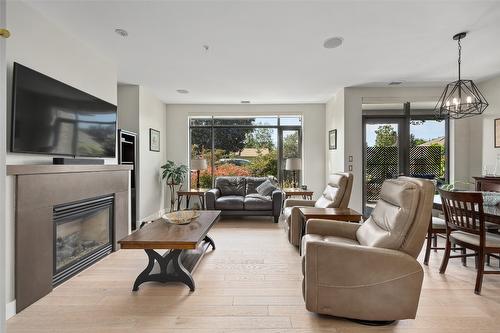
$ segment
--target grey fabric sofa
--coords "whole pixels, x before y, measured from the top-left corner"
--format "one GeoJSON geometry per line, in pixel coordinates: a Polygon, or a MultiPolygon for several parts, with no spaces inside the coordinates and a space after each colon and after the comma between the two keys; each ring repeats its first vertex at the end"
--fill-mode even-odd
{"type": "Polygon", "coordinates": [[[206,192],[205,196],[206,210],[221,210],[221,215],[230,216],[273,216],[275,224],[278,222],[281,211],[283,199],[283,194],[281,190],[277,189],[268,196],[262,196],[258,194],[256,188],[269,178],[263,177],[227,177],[226,176],[216,178],[215,183],[215,188],[206,192]]]}

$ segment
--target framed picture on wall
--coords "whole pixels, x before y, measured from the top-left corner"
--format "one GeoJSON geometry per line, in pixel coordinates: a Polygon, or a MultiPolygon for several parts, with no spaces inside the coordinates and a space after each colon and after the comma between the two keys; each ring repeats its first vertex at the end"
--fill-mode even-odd
{"type": "Polygon", "coordinates": [[[329,149],[332,150],[336,150],[337,148],[337,130],[335,129],[329,131],[329,149]]]}
{"type": "Polygon", "coordinates": [[[160,131],[150,128],[149,133],[149,146],[150,151],[159,152],[160,150],[160,131]]]}
{"type": "Polygon", "coordinates": [[[494,130],[495,148],[500,148],[500,118],[496,118],[494,122],[494,130]]]}

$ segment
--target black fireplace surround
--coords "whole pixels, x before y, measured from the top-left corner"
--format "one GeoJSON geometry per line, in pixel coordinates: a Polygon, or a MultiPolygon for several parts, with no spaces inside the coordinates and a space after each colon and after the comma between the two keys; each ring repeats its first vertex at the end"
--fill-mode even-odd
{"type": "Polygon", "coordinates": [[[114,195],[98,197],[75,202],[58,205],[53,208],[54,235],[53,240],[53,274],[52,285],[56,286],[102,258],[113,251],[113,244],[114,195]]]}

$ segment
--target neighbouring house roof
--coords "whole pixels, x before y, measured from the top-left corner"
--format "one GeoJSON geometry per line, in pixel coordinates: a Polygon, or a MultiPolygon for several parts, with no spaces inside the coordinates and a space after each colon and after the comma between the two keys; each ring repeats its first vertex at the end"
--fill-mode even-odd
{"type": "Polygon", "coordinates": [[[269,149],[267,148],[263,148],[259,149],[255,148],[244,148],[241,152],[240,157],[256,157],[261,155],[265,155],[269,154],[269,149]]]}
{"type": "Polygon", "coordinates": [[[445,143],[445,138],[444,136],[442,137],[438,137],[430,140],[426,142],[419,145],[417,146],[429,146],[434,144],[443,145],[444,147],[445,143]]]}

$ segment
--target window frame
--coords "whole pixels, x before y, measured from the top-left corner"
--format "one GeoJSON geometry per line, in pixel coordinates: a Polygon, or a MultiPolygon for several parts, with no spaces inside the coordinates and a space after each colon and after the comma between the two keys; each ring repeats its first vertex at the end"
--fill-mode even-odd
{"type": "MultiPolygon", "coordinates": [[[[215,129],[220,128],[250,128],[254,129],[259,128],[263,128],[276,129],[277,135],[277,150],[278,154],[277,159],[278,174],[276,175],[280,184],[282,183],[284,174],[282,169],[283,151],[283,139],[282,137],[283,131],[298,131],[298,146],[300,158],[303,156],[303,133],[303,115],[273,115],[239,116],[217,116],[213,115],[209,116],[198,115],[188,116],[189,139],[188,144],[189,168],[191,173],[192,146],[191,137],[191,130],[198,128],[210,128],[211,154],[210,164],[212,167],[211,171],[212,175],[212,187],[215,181],[214,174],[215,157],[214,153],[215,149],[215,129]],[[277,125],[225,125],[215,124],[215,119],[226,118],[241,119],[256,118],[277,118],[277,125]],[[295,117],[300,118],[300,125],[281,125],[281,118],[290,118],[295,117]],[[192,125],[192,119],[198,119],[211,120],[210,124],[202,125],[192,125]]],[[[299,170],[299,185],[301,185],[302,175],[303,170],[299,170]]],[[[188,184],[191,189],[191,177],[188,177],[189,180],[188,184]]]]}

